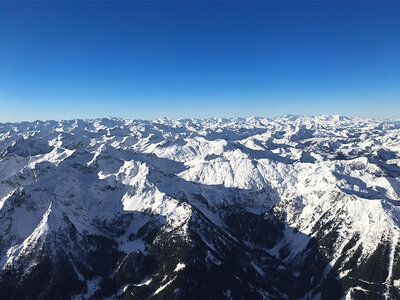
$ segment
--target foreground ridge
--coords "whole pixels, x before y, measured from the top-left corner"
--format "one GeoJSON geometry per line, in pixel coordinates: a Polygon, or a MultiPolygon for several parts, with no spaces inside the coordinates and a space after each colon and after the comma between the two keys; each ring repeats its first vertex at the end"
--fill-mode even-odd
{"type": "Polygon", "coordinates": [[[400,121],[381,120],[338,116],[286,116],[281,118],[215,119],[160,119],[149,121],[108,118],[88,120],[42,121],[0,124],[0,287],[0,295],[6,299],[90,299],[109,298],[132,299],[323,299],[400,299],[400,121]]]}

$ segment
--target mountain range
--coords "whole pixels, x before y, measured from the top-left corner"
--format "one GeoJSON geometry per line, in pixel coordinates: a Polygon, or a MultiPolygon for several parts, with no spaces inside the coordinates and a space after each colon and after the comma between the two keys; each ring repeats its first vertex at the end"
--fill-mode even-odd
{"type": "Polygon", "coordinates": [[[289,116],[273,118],[158,119],[150,121],[109,118],[85,120],[18,122],[0,124],[0,299],[400,299],[400,121],[383,120],[338,116],[289,116]]]}

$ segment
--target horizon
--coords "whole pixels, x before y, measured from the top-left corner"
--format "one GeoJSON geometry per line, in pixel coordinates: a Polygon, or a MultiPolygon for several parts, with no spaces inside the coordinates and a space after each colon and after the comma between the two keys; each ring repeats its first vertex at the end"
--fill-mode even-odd
{"type": "Polygon", "coordinates": [[[400,118],[389,118],[369,117],[365,117],[333,114],[329,115],[328,114],[310,115],[302,114],[304,115],[288,114],[283,115],[271,116],[253,116],[243,117],[239,116],[231,117],[216,117],[194,118],[183,118],[165,117],[161,116],[156,118],[151,119],[131,118],[118,117],[114,116],[109,116],[90,118],[82,118],[60,119],[38,119],[32,120],[10,121],[4,122],[0,121],[0,124],[20,124],[24,123],[47,122],[67,122],[79,120],[86,121],[93,121],[105,119],[111,120],[137,121],[142,122],[152,122],[160,120],[175,121],[215,121],[219,119],[230,121],[240,121],[238,122],[246,121],[246,122],[253,118],[257,120],[263,120],[268,119],[273,120],[283,118],[293,117],[300,118],[317,118],[322,117],[329,118],[342,117],[350,119],[357,119],[377,121],[400,122],[400,118]]]}
{"type": "Polygon", "coordinates": [[[335,2],[262,2],[215,1],[163,2],[48,2],[16,2],[0,2],[0,83],[0,123],[37,120],[92,119],[110,116],[127,119],[153,120],[161,116],[177,119],[230,117],[300,115],[338,115],[397,120],[400,116],[400,38],[400,2],[343,1],[335,2]]]}

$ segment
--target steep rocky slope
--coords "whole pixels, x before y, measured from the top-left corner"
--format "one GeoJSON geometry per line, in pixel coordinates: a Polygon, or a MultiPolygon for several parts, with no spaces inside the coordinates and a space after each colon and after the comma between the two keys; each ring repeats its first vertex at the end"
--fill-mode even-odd
{"type": "Polygon", "coordinates": [[[107,119],[12,123],[0,124],[0,281],[0,295],[6,299],[92,299],[107,298],[136,299],[338,299],[394,299],[400,297],[400,122],[330,116],[304,117],[287,116],[280,118],[181,120],[160,119],[153,121],[107,119]]]}

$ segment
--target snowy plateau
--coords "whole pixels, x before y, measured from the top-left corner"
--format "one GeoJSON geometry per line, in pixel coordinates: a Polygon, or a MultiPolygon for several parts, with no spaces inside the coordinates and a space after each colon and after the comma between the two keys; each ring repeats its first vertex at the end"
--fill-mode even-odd
{"type": "Polygon", "coordinates": [[[0,123],[0,299],[400,299],[400,121],[394,121],[336,116],[286,116],[277,118],[221,119],[159,119],[152,121],[129,120],[113,118],[42,122],[0,123]]]}

